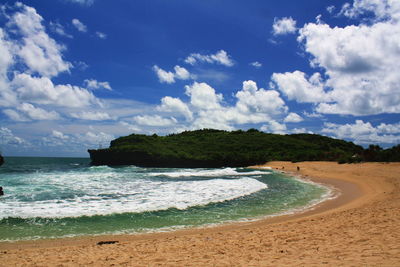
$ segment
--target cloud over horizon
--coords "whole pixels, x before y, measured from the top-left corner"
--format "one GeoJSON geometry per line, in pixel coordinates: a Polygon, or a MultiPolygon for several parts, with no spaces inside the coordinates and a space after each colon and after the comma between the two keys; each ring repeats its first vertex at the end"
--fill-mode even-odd
{"type": "MultiPolygon", "coordinates": [[[[45,12],[49,19],[42,16],[38,10],[21,2],[1,6],[3,23],[0,27],[0,136],[4,136],[8,148],[16,144],[45,154],[47,147],[64,147],[68,153],[84,154],[86,146],[97,146],[96,142],[128,134],[132,132],[165,134],[187,130],[210,128],[229,130],[254,128],[280,134],[307,132],[322,134],[353,141],[361,144],[376,143],[387,145],[399,143],[400,129],[398,115],[400,111],[400,3],[395,1],[356,0],[352,2],[343,2],[341,6],[327,6],[318,14],[312,14],[305,20],[298,14],[269,15],[270,24],[261,25],[258,34],[255,26],[250,30],[246,24],[248,18],[243,17],[243,26],[230,28],[223,24],[217,24],[205,31],[191,32],[178,23],[171,25],[165,20],[155,28],[156,19],[151,16],[151,23],[138,17],[138,21],[121,24],[120,28],[95,22],[96,18],[68,13],[65,17],[45,12]],[[175,32],[182,34],[182,39],[176,39],[175,32]],[[260,47],[254,53],[250,47],[260,47]],[[270,39],[279,41],[272,45],[270,39]]],[[[86,7],[98,13],[94,1],[66,0],[56,4],[79,8],[86,7]],[[82,6],[72,5],[64,2],[76,3],[82,6]]]]}

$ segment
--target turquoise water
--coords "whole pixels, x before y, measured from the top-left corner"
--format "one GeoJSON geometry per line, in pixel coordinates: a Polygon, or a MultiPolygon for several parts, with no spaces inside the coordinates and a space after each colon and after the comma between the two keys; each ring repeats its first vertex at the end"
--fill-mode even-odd
{"type": "Polygon", "coordinates": [[[152,232],[260,218],[288,212],[298,211],[327,197],[329,190],[322,186],[297,180],[271,170],[257,170],[242,168],[200,169],[183,169],[141,168],[133,166],[118,167],[90,166],[89,159],[75,158],[26,158],[8,157],[5,164],[0,167],[0,184],[4,189],[5,195],[0,197],[0,240],[18,240],[86,235],[152,232]]]}

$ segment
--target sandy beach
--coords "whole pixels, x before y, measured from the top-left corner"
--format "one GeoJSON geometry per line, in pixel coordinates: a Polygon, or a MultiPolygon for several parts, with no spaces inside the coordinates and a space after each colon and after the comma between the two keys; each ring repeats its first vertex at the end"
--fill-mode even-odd
{"type": "Polygon", "coordinates": [[[271,162],[264,165],[295,175],[334,187],[341,195],[335,199],[327,201],[310,210],[300,214],[275,217],[247,223],[238,223],[209,228],[185,230],[166,233],[135,235],[107,236],[17,242],[13,243],[0,243],[0,266],[118,266],[287,266],[400,266],[400,163],[388,163],[338,164],[334,162],[304,162],[300,163],[278,162],[271,162]],[[114,243],[99,245],[99,241],[119,241],[114,243]]]}

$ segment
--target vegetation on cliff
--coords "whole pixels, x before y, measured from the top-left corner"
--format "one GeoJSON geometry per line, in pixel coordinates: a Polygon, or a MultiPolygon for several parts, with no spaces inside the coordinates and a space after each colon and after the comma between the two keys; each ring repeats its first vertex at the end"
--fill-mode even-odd
{"type": "Polygon", "coordinates": [[[391,150],[379,150],[377,157],[376,151],[371,151],[354,144],[354,143],[315,134],[301,134],[281,135],[264,133],[254,129],[246,131],[239,130],[230,132],[221,130],[203,129],[205,130],[187,131],[177,134],[173,134],[166,136],[132,134],[128,136],[118,138],[112,141],[108,149],[89,150],[93,165],[130,165],[160,167],[200,167],[245,166],[264,163],[273,160],[296,161],[327,161],[354,162],[366,160],[388,159],[393,160],[399,155],[399,145],[391,150]]]}

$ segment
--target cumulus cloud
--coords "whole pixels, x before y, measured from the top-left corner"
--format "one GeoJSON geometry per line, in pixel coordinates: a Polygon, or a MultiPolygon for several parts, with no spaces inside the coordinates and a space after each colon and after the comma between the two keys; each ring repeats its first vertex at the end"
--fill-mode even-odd
{"type": "MultiPolygon", "coordinates": [[[[25,5],[18,2],[12,6],[1,6],[6,21],[3,28],[0,28],[0,107],[5,115],[11,120],[28,122],[39,121],[60,120],[70,113],[71,109],[101,106],[101,101],[94,96],[92,92],[84,88],[68,84],[54,84],[52,79],[63,72],[68,72],[73,65],[64,60],[62,53],[65,49],[47,34],[44,25],[44,21],[34,8],[25,5]]],[[[87,80],[91,89],[102,87],[108,89],[112,89],[107,82],[98,82],[94,80],[87,80]]],[[[63,35],[63,29],[60,23],[50,23],[49,27],[63,35]]]]}
{"type": "Polygon", "coordinates": [[[286,134],[287,129],[285,124],[282,124],[274,120],[272,120],[267,124],[262,126],[261,129],[262,131],[267,132],[273,133],[276,134],[286,134]]]}
{"type": "Polygon", "coordinates": [[[261,68],[262,67],[262,63],[261,63],[257,61],[253,62],[249,63],[251,64],[248,64],[256,68],[261,68]]]}
{"type": "Polygon", "coordinates": [[[230,67],[234,65],[234,62],[225,50],[221,50],[215,53],[216,54],[205,55],[198,53],[193,53],[188,56],[184,61],[190,65],[194,65],[198,63],[209,63],[213,64],[214,63],[230,67]]]}
{"type": "Polygon", "coordinates": [[[242,112],[247,114],[252,113],[265,113],[270,115],[274,115],[281,114],[287,112],[287,108],[284,102],[280,97],[279,93],[274,90],[266,90],[262,88],[259,89],[254,81],[249,80],[243,82],[242,90],[236,93],[236,96],[238,100],[236,104],[237,109],[242,112]]]}
{"type": "Polygon", "coordinates": [[[87,32],[87,26],[84,24],[78,19],[74,18],[73,20],[72,18],[72,24],[78,31],[83,32],[87,32]]]}
{"type": "Polygon", "coordinates": [[[183,116],[188,120],[192,120],[193,119],[193,115],[188,106],[188,105],[178,98],[175,98],[168,96],[161,98],[161,105],[157,107],[158,110],[163,112],[167,112],[184,115],[183,116]]]}
{"type": "Polygon", "coordinates": [[[60,119],[60,115],[57,112],[53,111],[48,111],[39,107],[35,107],[35,106],[29,103],[23,103],[14,109],[5,109],[3,112],[11,119],[15,121],[21,121],[42,120],[55,120],[60,119]]]}
{"type": "Polygon", "coordinates": [[[17,93],[19,99],[39,104],[48,105],[53,105],[69,107],[81,107],[88,106],[99,103],[97,98],[90,92],[83,88],[66,84],[68,85],[54,85],[50,79],[46,77],[35,77],[25,74],[17,74],[11,84],[17,93]]]}
{"type": "Polygon", "coordinates": [[[266,90],[262,88],[258,88],[254,81],[244,81],[241,90],[237,91],[234,96],[237,101],[233,104],[229,104],[224,101],[224,97],[208,84],[196,82],[185,86],[185,93],[190,99],[186,102],[180,99],[168,96],[161,99],[161,104],[147,114],[135,116],[133,119],[135,125],[126,120],[123,125],[128,128],[143,132],[151,132],[151,128],[145,127],[163,127],[164,132],[211,128],[227,130],[232,130],[241,125],[250,124],[266,123],[274,119],[282,119],[286,114],[288,109],[284,102],[280,97],[278,92],[274,90],[266,90]]]}
{"type": "Polygon", "coordinates": [[[0,139],[3,145],[16,145],[27,144],[28,142],[22,138],[19,137],[14,135],[12,131],[9,128],[5,127],[0,127],[0,139]]]}
{"type": "Polygon", "coordinates": [[[210,109],[217,109],[221,107],[220,103],[223,98],[222,94],[217,94],[214,88],[205,83],[194,82],[192,85],[185,86],[186,91],[184,92],[191,98],[190,102],[193,107],[205,110],[210,109]]]}
{"type": "Polygon", "coordinates": [[[272,31],[274,35],[283,35],[295,33],[297,29],[296,26],[296,22],[293,18],[289,17],[284,17],[280,19],[276,18],[274,18],[274,22],[272,27],[273,29],[272,31]]]}
{"type": "Polygon", "coordinates": [[[55,130],[53,130],[51,136],[56,137],[54,138],[65,140],[69,139],[69,136],[66,135],[59,131],[55,130]]]}
{"type": "Polygon", "coordinates": [[[115,139],[115,136],[101,131],[97,132],[89,131],[82,133],[65,133],[58,130],[52,130],[47,136],[43,137],[40,141],[43,146],[50,147],[54,147],[58,149],[67,149],[70,151],[78,151],[84,148],[86,149],[107,146],[111,140],[115,139]]]}
{"type": "Polygon", "coordinates": [[[362,15],[372,13],[375,15],[374,20],[377,21],[381,20],[400,19],[400,2],[393,0],[354,0],[353,4],[345,3],[342,7],[340,14],[341,14],[350,18],[357,18],[362,15]]]}
{"type": "Polygon", "coordinates": [[[254,81],[244,81],[242,89],[235,94],[236,100],[236,104],[232,105],[227,105],[224,101],[223,95],[219,93],[212,87],[206,83],[202,83],[194,82],[193,84],[185,86],[185,93],[190,98],[187,104],[177,98],[165,97],[162,101],[162,105],[158,107],[158,111],[168,111],[173,112],[177,115],[184,116],[189,123],[185,127],[188,129],[213,128],[228,130],[234,129],[236,125],[267,122],[272,118],[279,117],[287,112],[287,108],[284,102],[280,97],[278,92],[274,90],[266,90],[258,87],[254,81]]]}
{"type": "Polygon", "coordinates": [[[324,101],[329,100],[329,96],[324,90],[324,85],[321,79],[321,75],[318,73],[314,73],[309,79],[304,72],[299,71],[295,71],[291,73],[290,72],[282,73],[274,73],[271,78],[272,82],[273,82],[272,87],[275,87],[280,90],[283,94],[287,96],[289,100],[294,100],[301,103],[316,103],[324,101]]]}
{"type": "Polygon", "coordinates": [[[293,123],[297,123],[303,121],[303,118],[297,114],[292,112],[290,112],[286,117],[284,120],[284,122],[291,123],[289,122],[293,123]]]}
{"type": "Polygon", "coordinates": [[[97,89],[101,89],[112,90],[111,86],[110,86],[109,82],[100,82],[94,79],[85,79],[84,82],[85,86],[89,89],[93,90],[97,89]]]}
{"type": "Polygon", "coordinates": [[[10,17],[7,26],[11,31],[14,31],[21,35],[21,42],[14,42],[13,44],[16,51],[16,55],[20,57],[27,66],[31,72],[50,77],[55,76],[62,72],[68,71],[72,67],[71,63],[64,61],[62,57],[62,53],[64,47],[56,43],[54,39],[50,38],[45,31],[45,28],[42,23],[43,19],[36,11],[34,8],[21,4],[15,6],[20,10],[10,17]]]}
{"type": "Polygon", "coordinates": [[[169,83],[167,84],[175,83],[175,79],[186,80],[190,79],[191,78],[191,74],[184,68],[178,65],[175,66],[174,69],[175,72],[166,71],[162,69],[156,65],[153,65],[153,70],[156,74],[158,78],[161,83],[169,83]]]}
{"type": "Polygon", "coordinates": [[[383,143],[388,144],[395,144],[400,143],[400,123],[393,124],[389,124],[381,123],[375,127],[369,122],[365,122],[362,120],[356,120],[354,124],[345,124],[325,123],[322,132],[330,134],[338,138],[345,139],[349,139],[359,144],[383,143]]]}
{"type": "Polygon", "coordinates": [[[316,72],[309,79],[304,72],[298,70],[291,73],[274,73],[271,78],[274,85],[290,99],[302,103],[314,103],[316,111],[320,113],[333,114],[366,115],[400,112],[400,93],[398,85],[400,81],[400,54],[398,49],[400,41],[399,1],[390,1],[356,0],[353,5],[347,5],[342,9],[344,14],[353,18],[368,12],[375,14],[375,19],[371,23],[338,27],[332,27],[323,23],[309,23],[299,30],[298,42],[302,44],[305,51],[311,56],[310,62],[311,68],[318,68],[321,72],[316,72]]]}

